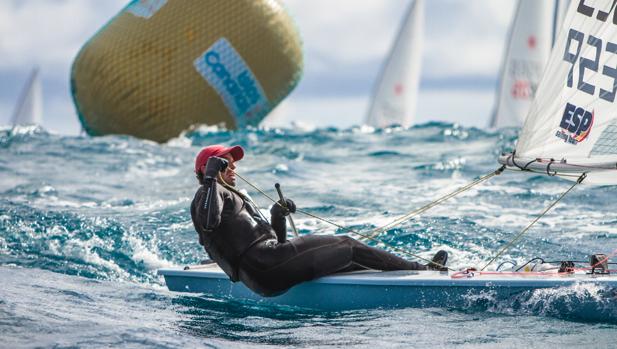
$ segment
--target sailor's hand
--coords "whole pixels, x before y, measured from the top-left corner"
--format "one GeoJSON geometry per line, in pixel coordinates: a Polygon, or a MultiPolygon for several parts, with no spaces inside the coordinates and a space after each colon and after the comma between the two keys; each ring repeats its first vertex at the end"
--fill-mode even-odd
{"type": "Polygon", "coordinates": [[[212,179],[217,177],[218,173],[223,171],[227,168],[228,164],[227,160],[223,158],[213,156],[209,158],[205,167],[204,173],[204,177],[212,179]]]}
{"type": "Polygon", "coordinates": [[[285,199],[285,203],[281,200],[274,204],[270,210],[271,215],[274,217],[283,217],[289,215],[289,213],[295,213],[296,211],[296,206],[294,202],[290,199],[285,199]]]}

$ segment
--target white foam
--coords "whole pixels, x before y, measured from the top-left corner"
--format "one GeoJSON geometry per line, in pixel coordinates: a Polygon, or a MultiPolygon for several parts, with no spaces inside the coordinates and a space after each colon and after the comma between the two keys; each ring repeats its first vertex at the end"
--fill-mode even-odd
{"type": "Polygon", "coordinates": [[[364,124],[358,127],[354,127],[350,130],[354,133],[367,134],[371,134],[375,132],[376,128],[368,125],[364,125],[364,124]]]}
{"type": "Polygon", "coordinates": [[[7,253],[9,252],[8,244],[3,236],[0,236],[0,252],[7,253]]]}
{"type": "Polygon", "coordinates": [[[150,271],[162,268],[171,267],[175,265],[173,263],[163,259],[158,256],[158,250],[156,247],[155,240],[151,240],[147,247],[146,243],[142,240],[134,236],[129,236],[127,240],[131,247],[133,251],[132,255],[132,259],[137,262],[142,262],[146,267],[150,271]]]}
{"type": "Polygon", "coordinates": [[[169,230],[172,231],[183,231],[188,230],[193,228],[193,223],[190,219],[182,223],[174,223],[169,226],[169,230]]]}
{"type": "Polygon", "coordinates": [[[272,173],[283,172],[287,172],[289,171],[289,167],[285,164],[277,164],[272,172],[272,173]]]}
{"type": "Polygon", "coordinates": [[[91,201],[73,201],[64,199],[60,199],[57,197],[53,196],[51,197],[46,197],[37,199],[33,202],[42,206],[53,207],[78,208],[88,207],[91,208],[97,207],[99,205],[95,202],[91,201]]]}
{"type": "Polygon", "coordinates": [[[171,200],[153,200],[137,202],[131,206],[125,209],[129,210],[149,211],[153,209],[159,209],[178,205],[189,202],[192,199],[184,197],[186,198],[179,198],[171,200]]]}
{"type": "Polygon", "coordinates": [[[192,140],[186,136],[186,131],[184,131],[177,137],[171,139],[166,142],[165,144],[170,147],[175,148],[190,148],[192,145],[192,140]]]}
{"type": "Polygon", "coordinates": [[[606,289],[598,284],[588,283],[577,283],[571,286],[554,288],[540,289],[533,290],[531,297],[523,304],[528,307],[531,308],[540,303],[547,304],[555,303],[557,301],[565,299],[576,299],[580,300],[589,299],[596,303],[601,303],[611,301],[602,296],[602,291],[606,289]]]}
{"type": "Polygon", "coordinates": [[[120,279],[132,279],[131,275],[113,261],[102,258],[99,254],[94,251],[94,247],[99,247],[106,250],[110,250],[111,248],[110,243],[104,241],[97,236],[93,236],[93,237],[85,241],[74,239],[67,240],[64,245],[60,247],[58,246],[54,247],[55,252],[64,258],[71,257],[78,260],[82,260],[90,264],[103,267],[115,273],[120,279]]]}
{"type": "Polygon", "coordinates": [[[48,133],[44,128],[39,125],[19,125],[12,128],[11,129],[11,133],[14,135],[30,135],[38,133],[48,133]]]}

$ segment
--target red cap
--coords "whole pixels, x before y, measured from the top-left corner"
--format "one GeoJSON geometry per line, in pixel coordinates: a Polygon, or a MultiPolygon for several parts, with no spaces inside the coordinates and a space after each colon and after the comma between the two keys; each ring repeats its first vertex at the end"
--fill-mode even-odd
{"type": "Polygon", "coordinates": [[[238,161],[242,159],[244,155],[244,151],[242,147],[237,145],[230,147],[226,147],[222,145],[212,145],[202,149],[197,156],[195,160],[195,172],[200,173],[210,157],[214,156],[221,157],[229,153],[235,161],[238,161]]]}

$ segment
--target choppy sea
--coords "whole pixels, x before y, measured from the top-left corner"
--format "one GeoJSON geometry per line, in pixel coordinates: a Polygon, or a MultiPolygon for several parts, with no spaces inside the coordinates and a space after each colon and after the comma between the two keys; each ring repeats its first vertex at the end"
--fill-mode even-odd
{"type": "MultiPolygon", "coordinates": [[[[617,344],[617,302],[598,287],[575,287],[538,291],[504,302],[487,295],[447,308],[323,312],[169,292],[156,272],[158,268],[196,263],[205,258],[190,219],[189,206],[197,185],[193,172],[193,159],[201,147],[211,144],[239,144],[246,148],[246,157],[237,164],[239,173],[274,196],[274,182],[280,182],[284,191],[302,209],[359,230],[380,226],[499,167],[495,159],[501,151],[514,148],[516,130],[489,131],[441,123],[430,123],[409,128],[291,129],[257,129],[233,132],[215,128],[201,128],[162,144],[122,136],[86,137],[57,135],[40,128],[0,128],[0,347],[88,348],[107,347],[138,348],[346,347],[461,348],[610,348],[617,344]],[[584,318],[575,304],[591,307],[597,316],[584,318]]],[[[451,267],[480,266],[571,184],[563,179],[507,172],[379,236],[382,241],[428,257],[439,249],[449,250],[451,267]]],[[[612,253],[617,247],[617,188],[579,186],[500,259],[521,262],[537,256],[550,260],[586,260],[591,253],[612,253]]],[[[295,220],[302,234],[330,234],[343,232],[312,218],[296,215],[295,220]]],[[[239,179],[238,186],[245,189],[265,211],[270,202],[239,179]]]]}

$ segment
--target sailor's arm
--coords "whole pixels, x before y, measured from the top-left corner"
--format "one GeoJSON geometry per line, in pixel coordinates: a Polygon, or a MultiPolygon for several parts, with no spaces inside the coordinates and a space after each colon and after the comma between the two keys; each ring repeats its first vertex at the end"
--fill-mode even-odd
{"type": "MultiPolygon", "coordinates": [[[[213,157],[209,159],[204,171],[204,182],[203,186],[205,190],[197,201],[192,213],[201,226],[204,231],[211,231],[215,229],[220,225],[224,202],[223,194],[218,189],[216,178],[220,172],[224,170],[228,162],[224,159],[213,157]]],[[[202,243],[202,238],[200,235],[200,243],[202,243]]]]}
{"type": "Polygon", "coordinates": [[[217,189],[219,188],[215,180],[211,183],[206,182],[206,189],[197,211],[204,230],[211,231],[215,229],[220,225],[224,202],[223,194],[217,189]]]}

